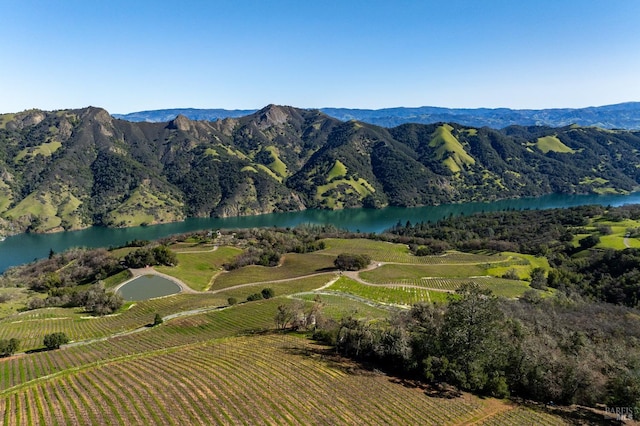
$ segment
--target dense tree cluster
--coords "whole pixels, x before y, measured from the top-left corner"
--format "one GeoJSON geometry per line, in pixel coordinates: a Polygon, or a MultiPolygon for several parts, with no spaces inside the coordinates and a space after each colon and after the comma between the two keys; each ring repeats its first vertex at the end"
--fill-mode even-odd
{"type": "Polygon", "coordinates": [[[417,304],[409,311],[398,312],[389,320],[372,322],[345,317],[338,323],[329,323],[314,335],[333,343],[340,354],[370,363],[389,372],[435,384],[445,382],[467,390],[501,397],[511,395],[544,402],[553,401],[564,404],[576,403],[590,405],[601,403],[632,407],[640,406],[640,375],[637,367],[640,360],[640,320],[628,320],[629,309],[606,304],[592,304],[562,296],[543,300],[530,295],[519,301],[499,300],[488,291],[471,284],[463,286],[445,305],[417,304]]]}
{"type": "Polygon", "coordinates": [[[476,250],[513,251],[538,255],[546,255],[551,250],[568,250],[567,245],[588,221],[593,217],[604,214],[606,208],[599,206],[581,206],[565,209],[533,210],[481,213],[470,216],[449,217],[434,223],[430,222],[399,224],[388,231],[392,234],[409,238],[420,238],[437,241],[441,244],[445,243],[451,247],[461,250],[476,250]]]}
{"type": "Polygon", "coordinates": [[[46,292],[55,288],[68,287],[95,282],[122,270],[122,267],[111,253],[104,249],[72,249],[60,254],[51,254],[49,258],[7,270],[3,275],[2,279],[6,285],[25,286],[35,291],[46,292]]]}
{"type": "Polygon", "coordinates": [[[624,250],[593,249],[600,241],[600,237],[611,233],[611,227],[598,224],[597,220],[620,221],[627,219],[640,219],[640,206],[626,206],[618,208],[606,208],[602,206],[582,206],[566,209],[554,209],[539,211],[514,211],[483,213],[470,216],[451,217],[435,223],[398,224],[384,236],[389,240],[407,243],[415,255],[432,254],[438,251],[434,247],[448,247],[466,251],[480,250],[513,251],[547,257],[552,268],[546,277],[543,270],[532,269],[532,287],[541,289],[547,286],[561,290],[566,294],[577,293],[589,299],[636,307],[640,302],[640,250],[628,248],[624,250]],[[580,238],[576,248],[572,242],[575,235],[589,234],[580,238]],[[597,223],[590,229],[586,229],[590,219],[595,219],[597,223]]]}
{"type": "Polygon", "coordinates": [[[82,307],[86,312],[98,315],[105,315],[110,314],[118,310],[123,305],[123,299],[119,294],[106,291],[101,283],[97,283],[86,289],[80,289],[76,287],[67,287],[50,289],[47,297],[43,299],[38,297],[30,299],[27,306],[28,309],[34,309],[57,306],[66,307],[82,307]]]}
{"type": "Polygon", "coordinates": [[[248,265],[277,266],[283,254],[290,252],[305,253],[324,249],[324,242],[319,241],[327,228],[320,226],[301,226],[293,228],[266,228],[262,229],[256,228],[240,230],[235,233],[236,244],[242,240],[247,249],[224,267],[229,270],[236,269],[248,265]]]}
{"type": "Polygon", "coordinates": [[[127,254],[124,259],[124,263],[130,268],[142,268],[148,266],[162,265],[173,266],[178,265],[177,255],[167,247],[163,245],[152,247],[145,247],[139,248],[127,254]]]}
{"type": "Polygon", "coordinates": [[[605,250],[591,251],[588,256],[579,258],[561,257],[554,258],[554,268],[549,272],[548,285],[566,291],[574,291],[594,299],[616,304],[621,304],[633,307],[640,306],[640,249],[629,248],[624,250],[605,250]]]}

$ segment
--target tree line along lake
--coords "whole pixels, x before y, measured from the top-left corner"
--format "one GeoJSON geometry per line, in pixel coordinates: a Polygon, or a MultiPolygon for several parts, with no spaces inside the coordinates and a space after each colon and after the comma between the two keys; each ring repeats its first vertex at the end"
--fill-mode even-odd
{"type": "Polygon", "coordinates": [[[532,198],[524,198],[483,203],[479,202],[416,207],[390,207],[378,209],[313,210],[227,218],[191,218],[181,222],[142,227],[118,228],[93,227],[82,230],[47,234],[22,234],[11,236],[0,242],[0,273],[8,268],[48,256],[50,250],[61,252],[73,247],[116,247],[133,240],[153,240],[176,234],[208,229],[235,229],[257,227],[292,227],[303,224],[331,224],[339,228],[354,231],[379,233],[400,223],[434,222],[449,216],[464,215],[491,211],[562,208],[592,204],[618,206],[626,204],[640,204],[640,191],[624,195],[570,195],[554,194],[532,198]]]}

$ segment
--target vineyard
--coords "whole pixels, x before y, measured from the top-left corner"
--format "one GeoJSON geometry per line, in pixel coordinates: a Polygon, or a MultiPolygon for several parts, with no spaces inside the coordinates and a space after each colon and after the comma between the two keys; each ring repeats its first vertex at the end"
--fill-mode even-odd
{"type": "Polygon", "coordinates": [[[271,281],[294,278],[316,273],[320,273],[334,270],[333,261],[335,257],[313,253],[303,254],[289,253],[284,256],[284,258],[278,267],[268,267],[251,265],[221,274],[214,280],[211,290],[217,290],[239,285],[258,282],[271,281]]]}
{"type": "Polygon", "coordinates": [[[406,279],[386,280],[377,284],[378,286],[383,285],[387,288],[392,288],[397,289],[402,288],[407,289],[415,289],[415,287],[423,287],[423,288],[437,291],[454,292],[464,283],[472,282],[476,283],[485,288],[491,289],[493,293],[499,296],[510,298],[520,297],[530,288],[526,282],[515,280],[511,280],[486,276],[479,277],[451,278],[428,277],[413,279],[406,279]]]}
{"type": "Polygon", "coordinates": [[[342,277],[327,289],[337,292],[351,294],[363,298],[386,304],[408,306],[420,302],[442,302],[446,301],[447,293],[443,292],[429,290],[425,288],[418,288],[400,285],[396,287],[370,286],[361,283],[346,277],[342,277]]]}
{"type": "Polygon", "coordinates": [[[100,317],[91,316],[78,308],[48,308],[20,313],[0,320],[0,339],[17,338],[21,340],[21,348],[25,350],[41,347],[43,336],[50,333],[59,332],[65,332],[72,341],[77,341],[104,337],[145,326],[151,322],[155,313],[165,316],[175,312],[188,310],[211,306],[225,306],[227,300],[213,294],[181,294],[174,296],[154,299],[130,304],[119,313],[112,315],[100,317]]]}
{"type": "MultiPolygon", "coordinates": [[[[515,254],[497,255],[450,252],[440,256],[413,257],[405,245],[366,240],[326,239],[326,249],[309,254],[286,253],[278,267],[248,266],[224,273],[221,266],[242,252],[239,248],[176,244],[179,267],[156,267],[200,292],[193,294],[180,294],[127,304],[115,314],[101,317],[89,315],[79,308],[46,308],[18,313],[0,319],[0,339],[19,338],[21,350],[35,350],[30,353],[0,359],[0,422],[4,424],[258,424],[512,424],[516,423],[561,424],[563,419],[543,410],[533,409],[459,393],[440,398],[422,384],[410,383],[364,368],[297,334],[274,334],[274,316],[279,305],[301,303],[308,307],[319,300],[325,317],[339,319],[346,315],[369,320],[387,318],[392,310],[405,309],[416,302],[446,302],[449,295],[470,279],[506,297],[518,297],[529,287],[526,282],[489,276],[492,269],[514,266],[529,267],[530,261],[515,254]],[[332,262],[339,253],[368,253],[373,260],[369,271],[338,273],[332,262]],[[40,351],[44,334],[64,331],[73,343],[55,351],[40,351]],[[246,303],[248,296],[269,287],[276,297],[246,303]],[[149,327],[156,313],[165,319],[161,326],[149,327]],[[240,303],[229,307],[231,298],[240,303]]],[[[126,270],[106,282],[108,288],[129,277],[126,270]]]]}
{"type": "Polygon", "coordinates": [[[366,254],[376,261],[383,262],[433,265],[462,264],[476,264],[502,262],[507,262],[511,258],[497,254],[476,254],[451,251],[441,255],[427,256],[413,256],[406,245],[362,239],[324,239],[327,248],[319,252],[324,254],[337,255],[341,253],[357,253],[366,254]]]}
{"type": "Polygon", "coordinates": [[[341,318],[345,316],[350,316],[367,320],[385,318],[389,315],[389,308],[376,303],[376,304],[353,297],[351,297],[347,294],[342,294],[323,291],[318,292],[294,295],[293,297],[312,303],[319,295],[323,308],[323,314],[331,318],[341,318]]]}
{"type": "Polygon", "coordinates": [[[493,422],[485,417],[485,411],[492,406],[485,400],[466,394],[448,398],[431,397],[419,386],[401,383],[382,374],[362,369],[356,365],[335,357],[328,349],[292,335],[269,334],[265,335],[210,340],[153,350],[92,364],[85,364],[36,380],[26,381],[20,386],[0,391],[0,410],[4,424],[142,424],[147,423],[177,425],[186,424],[415,424],[461,424],[473,419],[484,419],[485,424],[501,424],[518,418],[542,424],[559,424],[561,419],[542,412],[509,410],[510,417],[498,418],[493,422]]]}

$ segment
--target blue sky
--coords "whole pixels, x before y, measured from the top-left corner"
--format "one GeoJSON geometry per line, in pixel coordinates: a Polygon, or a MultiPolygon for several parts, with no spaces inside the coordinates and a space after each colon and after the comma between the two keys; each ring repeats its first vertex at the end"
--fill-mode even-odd
{"type": "Polygon", "coordinates": [[[0,35],[3,41],[0,65],[0,112],[15,112],[34,107],[47,110],[99,106],[113,113],[177,107],[244,109],[260,108],[270,103],[307,107],[379,108],[401,106],[546,108],[593,106],[640,100],[640,0],[557,0],[549,1],[489,0],[397,1],[357,0],[318,1],[306,0],[151,1],[143,0],[0,0],[0,35]]]}

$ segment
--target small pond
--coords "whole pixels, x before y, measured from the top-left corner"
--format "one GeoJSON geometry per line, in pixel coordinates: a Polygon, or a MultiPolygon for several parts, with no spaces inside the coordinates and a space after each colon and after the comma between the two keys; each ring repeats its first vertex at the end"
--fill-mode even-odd
{"type": "Polygon", "coordinates": [[[170,280],[157,275],[143,275],[132,280],[120,287],[117,291],[124,299],[126,301],[137,301],[179,293],[181,289],[179,285],[170,280]]]}

